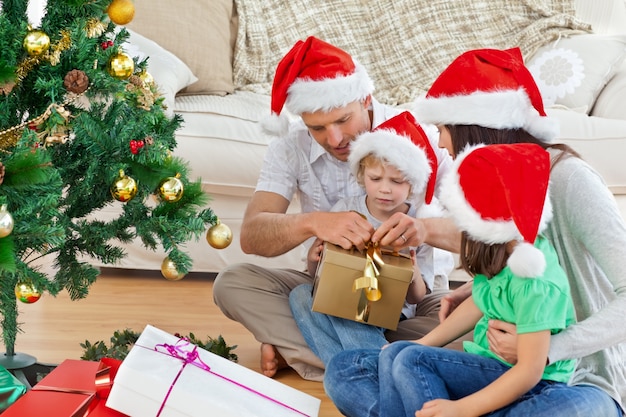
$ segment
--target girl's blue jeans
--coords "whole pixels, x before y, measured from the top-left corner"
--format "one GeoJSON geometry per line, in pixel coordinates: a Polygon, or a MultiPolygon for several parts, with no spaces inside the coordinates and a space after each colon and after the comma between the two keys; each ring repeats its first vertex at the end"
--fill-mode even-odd
{"type": "MultiPolygon", "coordinates": [[[[416,410],[420,409],[423,403],[435,398],[456,399],[480,390],[504,373],[509,368],[496,360],[476,355],[443,348],[424,347],[410,342],[394,342],[382,350],[374,349],[364,349],[340,352],[330,361],[326,370],[324,385],[327,394],[343,414],[350,417],[405,416],[413,417],[416,410]]],[[[603,391],[590,385],[569,386],[563,383],[542,381],[511,405],[492,412],[487,416],[532,417],[622,417],[621,411],[612,398],[603,391]]]]}

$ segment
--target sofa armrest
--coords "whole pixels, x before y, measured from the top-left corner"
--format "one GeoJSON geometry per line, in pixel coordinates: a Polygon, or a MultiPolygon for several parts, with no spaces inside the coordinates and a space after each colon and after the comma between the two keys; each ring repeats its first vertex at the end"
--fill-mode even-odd
{"type": "Polygon", "coordinates": [[[626,120],[626,59],[616,73],[603,89],[596,99],[595,103],[590,115],[600,117],[614,119],[621,119],[626,120]]]}

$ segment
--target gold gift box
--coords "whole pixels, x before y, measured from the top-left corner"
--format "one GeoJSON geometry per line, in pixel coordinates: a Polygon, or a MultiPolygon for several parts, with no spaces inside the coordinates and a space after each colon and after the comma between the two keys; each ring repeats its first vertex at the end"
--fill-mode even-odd
{"type": "Polygon", "coordinates": [[[413,275],[413,266],[409,257],[403,254],[382,252],[381,256],[383,264],[378,266],[378,286],[381,296],[377,301],[370,301],[365,298],[364,289],[353,290],[355,280],[363,277],[368,259],[367,253],[354,250],[346,250],[340,247],[326,242],[317,268],[314,286],[312,310],[318,312],[393,330],[397,328],[408,287],[413,275]]]}

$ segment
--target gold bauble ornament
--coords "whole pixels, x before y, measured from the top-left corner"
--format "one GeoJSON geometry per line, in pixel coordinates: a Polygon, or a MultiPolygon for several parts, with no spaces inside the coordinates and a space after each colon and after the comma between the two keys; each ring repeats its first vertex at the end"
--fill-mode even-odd
{"type": "Polygon", "coordinates": [[[232,241],[233,237],[231,229],[226,225],[222,223],[218,220],[217,223],[209,228],[206,234],[206,240],[213,248],[218,249],[223,249],[229,246],[232,241]]]}
{"type": "Polygon", "coordinates": [[[0,238],[3,238],[11,234],[14,226],[14,220],[12,216],[8,210],[6,205],[2,205],[0,208],[0,238]]]}
{"type": "Polygon", "coordinates": [[[143,81],[144,85],[149,86],[153,84],[154,84],[154,79],[152,75],[148,72],[147,71],[143,71],[139,76],[142,81],[143,81]]]}
{"type": "Polygon", "coordinates": [[[108,73],[112,76],[119,79],[126,79],[130,77],[133,73],[134,69],[134,62],[132,58],[123,52],[119,52],[110,57],[107,66],[108,73]]]}
{"type": "Polygon", "coordinates": [[[112,22],[118,25],[125,25],[132,21],[135,13],[135,8],[133,2],[130,0],[113,0],[107,9],[107,13],[109,17],[112,22]]]}
{"type": "Polygon", "coordinates": [[[110,189],[112,196],[117,200],[123,202],[127,202],[131,200],[136,194],[138,189],[136,181],[132,178],[126,175],[123,170],[120,170],[118,178],[114,182],[111,186],[110,189]]]}
{"type": "Polygon", "coordinates": [[[41,298],[41,292],[32,282],[28,281],[21,281],[16,284],[15,288],[15,292],[16,298],[20,301],[24,303],[31,304],[37,301],[41,298]]]}
{"type": "Polygon", "coordinates": [[[177,202],[182,198],[184,190],[184,186],[181,180],[179,179],[180,175],[178,174],[174,177],[168,177],[161,181],[158,187],[158,192],[160,197],[163,201],[170,202],[177,202]]]}
{"type": "Polygon", "coordinates": [[[40,30],[30,30],[27,34],[23,42],[23,46],[27,53],[31,56],[38,56],[46,52],[50,45],[50,39],[48,35],[44,32],[40,30]]]}
{"type": "Polygon", "coordinates": [[[169,257],[165,257],[162,263],[161,268],[161,272],[164,277],[168,280],[172,281],[176,281],[182,279],[185,275],[184,273],[180,273],[176,268],[176,266],[169,257]]]}

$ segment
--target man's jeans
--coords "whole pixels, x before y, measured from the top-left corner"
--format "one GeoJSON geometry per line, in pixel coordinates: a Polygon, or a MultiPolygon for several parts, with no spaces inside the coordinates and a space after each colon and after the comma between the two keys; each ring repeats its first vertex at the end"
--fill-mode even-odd
{"type": "MultiPolygon", "coordinates": [[[[326,392],[343,414],[350,417],[381,416],[413,416],[423,403],[434,398],[459,398],[477,391],[487,385],[505,372],[509,367],[495,360],[449,349],[422,347],[409,342],[396,342],[381,350],[356,350],[343,352],[334,357],[327,366],[324,382],[326,392]],[[432,365],[427,372],[434,372],[437,376],[427,376],[423,373],[417,373],[414,364],[418,355],[422,361],[432,365]],[[439,377],[445,379],[445,388],[439,377]]],[[[598,388],[586,385],[573,386],[547,381],[542,381],[513,404],[488,414],[488,416],[551,417],[618,417],[622,415],[617,405],[608,395],[598,388]]]]}

